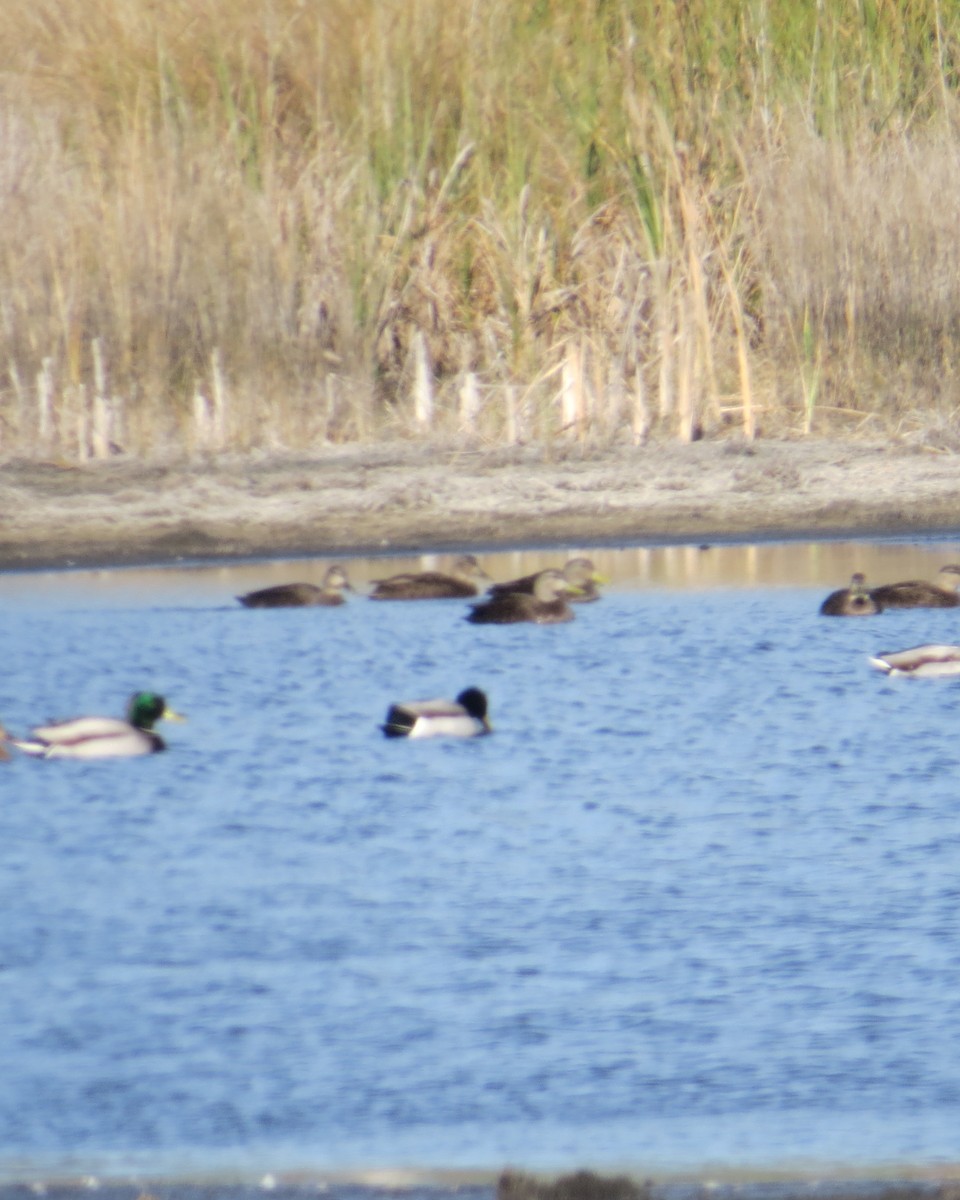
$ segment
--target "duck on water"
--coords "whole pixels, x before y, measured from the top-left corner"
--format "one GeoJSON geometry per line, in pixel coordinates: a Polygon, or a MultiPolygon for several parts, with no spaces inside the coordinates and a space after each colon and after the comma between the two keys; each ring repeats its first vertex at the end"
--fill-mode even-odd
{"type": "MultiPolygon", "coordinates": [[[[609,582],[595,567],[591,559],[581,556],[569,560],[562,569],[561,573],[566,582],[576,590],[570,592],[568,597],[571,602],[583,603],[595,601],[602,597],[597,585],[609,582]]],[[[536,581],[541,572],[537,572],[509,581],[495,584],[488,589],[488,595],[495,596],[516,593],[533,594],[536,581]]]]}
{"type": "Polygon", "coordinates": [[[434,571],[414,573],[409,572],[374,581],[369,598],[375,600],[402,600],[464,598],[478,596],[481,585],[492,582],[473,555],[462,555],[456,559],[449,573],[434,571]]]}
{"type": "Polygon", "coordinates": [[[166,749],[166,744],[153,728],[159,720],[182,721],[186,718],[170,708],[162,695],[148,691],[140,691],[130,698],[125,719],[102,716],[86,716],[34,727],[29,738],[18,738],[4,732],[4,742],[32,757],[85,759],[124,758],[153,754],[166,749]]]}
{"type": "Polygon", "coordinates": [[[353,591],[344,568],[334,564],[327,570],[321,586],[304,582],[298,582],[273,586],[247,593],[236,598],[246,607],[259,608],[324,606],[338,606],[345,603],[344,591],[353,591]]]}
{"type": "Polygon", "coordinates": [[[492,595],[485,601],[471,606],[471,611],[465,619],[475,624],[508,624],[526,622],[541,624],[554,624],[574,620],[574,614],[567,602],[567,596],[579,590],[566,581],[560,571],[549,569],[539,573],[534,581],[532,594],[521,592],[510,592],[492,595]]]}
{"type": "Polygon", "coordinates": [[[460,692],[455,701],[440,699],[398,702],[391,705],[381,728],[387,737],[419,739],[439,737],[469,738],[486,735],[492,731],[488,716],[488,702],[486,694],[478,688],[470,687],[460,692]]]}
{"type": "Polygon", "coordinates": [[[820,615],[837,616],[871,616],[882,612],[883,606],[866,586],[866,578],[861,572],[853,573],[850,584],[847,588],[839,589],[829,594],[820,606],[820,615]]]}

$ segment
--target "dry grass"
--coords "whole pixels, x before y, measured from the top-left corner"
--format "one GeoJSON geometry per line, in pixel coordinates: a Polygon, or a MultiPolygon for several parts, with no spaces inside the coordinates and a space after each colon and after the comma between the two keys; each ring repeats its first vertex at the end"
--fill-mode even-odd
{"type": "Polygon", "coordinates": [[[75,459],[122,450],[148,456],[311,445],[375,437],[461,434],[493,445],[572,438],[602,442],[666,435],[884,429],[947,438],[959,420],[960,269],[956,86],[960,75],[960,10],[928,0],[900,4],[714,0],[651,7],[636,0],[324,0],[6,0],[0,8],[0,265],[0,454],[75,459]]]}

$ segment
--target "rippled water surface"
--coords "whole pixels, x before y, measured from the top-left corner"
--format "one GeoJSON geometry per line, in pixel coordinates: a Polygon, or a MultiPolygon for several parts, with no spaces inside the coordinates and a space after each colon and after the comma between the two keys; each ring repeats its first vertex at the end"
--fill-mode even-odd
{"type": "MultiPolygon", "coordinates": [[[[677,552],[685,572],[642,574],[635,555],[604,564],[615,585],[565,627],[471,627],[461,601],[374,605],[360,595],[339,610],[245,611],[231,597],[250,586],[305,576],[308,564],[0,576],[4,648],[0,714],[13,731],[47,717],[120,710],[132,689],[156,687],[191,720],[166,729],[171,752],[148,759],[90,764],[16,759],[0,773],[0,1165],[7,1178],[49,1170],[410,1166],[686,1169],[726,1166],[937,1164],[955,1160],[960,1112],[960,682],[887,680],[869,671],[867,654],[928,641],[960,641],[960,610],[887,613],[864,621],[818,618],[817,604],[868,552],[768,546],[779,569],[723,574],[723,550],[677,552]],[[376,729],[390,700],[454,693],[470,683],[489,692],[495,736],[466,743],[386,741],[376,729]]],[[[948,547],[885,547],[890,578],[936,570],[948,547]]],[[[356,582],[398,568],[389,561],[351,565],[356,582]]],[[[498,579],[530,566],[516,557],[487,566],[498,579]]]]}

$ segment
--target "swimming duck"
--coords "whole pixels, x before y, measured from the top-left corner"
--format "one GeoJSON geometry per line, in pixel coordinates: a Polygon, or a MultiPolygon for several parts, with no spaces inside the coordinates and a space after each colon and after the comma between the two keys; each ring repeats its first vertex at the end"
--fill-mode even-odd
{"type": "Polygon", "coordinates": [[[565,598],[578,589],[566,581],[560,571],[549,569],[538,573],[533,585],[533,593],[509,592],[490,596],[486,601],[471,606],[471,611],[466,618],[470,622],[480,624],[492,623],[497,624],[528,622],[547,624],[567,622],[575,617],[565,598]]]}
{"type": "MultiPolygon", "coordinates": [[[[602,596],[596,585],[608,582],[606,578],[598,572],[590,559],[585,557],[576,557],[568,561],[563,568],[561,574],[566,581],[578,590],[569,594],[570,602],[584,603],[597,600],[602,596]]],[[[532,594],[539,573],[535,573],[507,582],[495,584],[488,589],[488,594],[494,596],[515,593],[532,594]]]]}
{"type": "Polygon", "coordinates": [[[345,604],[344,591],[354,591],[344,569],[337,564],[327,569],[322,586],[301,582],[271,586],[236,597],[245,607],[260,608],[313,606],[334,606],[345,604]]]}
{"type": "Polygon", "coordinates": [[[493,731],[487,716],[488,702],[485,693],[478,688],[470,687],[461,692],[454,701],[440,699],[395,703],[389,708],[385,722],[381,727],[386,737],[429,738],[443,736],[465,738],[485,735],[493,731]]]}
{"type": "Polygon", "coordinates": [[[30,738],[23,739],[7,736],[7,742],[32,757],[89,759],[138,756],[159,752],[167,747],[152,727],[161,719],[181,721],[186,719],[168,707],[163,697],[153,692],[143,691],[134,694],[128,703],[126,720],[97,716],[82,717],[33,728],[30,738]]]}
{"type": "Polygon", "coordinates": [[[951,564],[941,568],[935,581],[913,580],[884,585],[871,589],[871,596],[885,608],[955,607],[960,605],[960,595],[957,590],[960,586],[960,566],[951,564]]]}
{"type": "Polygon", "coordinates": [[[874,615],[882,611],[883,605],[866,586],[865,576],[861,573],[854,573],[849,587],[832,592],[823,602],[820,608],[821,615],[840,616],[865,616],[874,615]]]}
{"type": "Polygon", "coordinates": [[[960,646],[945,644],[926,644],[896,652],[887,652],[868,658],[869,663],[877,669],[891,676],[906,676],[922,678],[944,677],[960,675],[960,646]]]}
{"type": "Polygon", "coordinates": [[[369,598],[376,600],[404,600],[440,598],[464,598],[479,595],[479,583],[491,582],[473,555],[462,555],[456,559],[449,574],[435,571],[416,573],[401,573],[385,579],[371,581],[375,584],[369,598]]]}

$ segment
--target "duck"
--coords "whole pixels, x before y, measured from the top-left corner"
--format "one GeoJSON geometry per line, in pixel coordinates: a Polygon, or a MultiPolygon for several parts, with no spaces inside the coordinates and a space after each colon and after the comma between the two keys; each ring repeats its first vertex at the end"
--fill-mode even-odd
{"type": "Polygon", "coordinates": [[[311,583],[299,582],[277,585],[254,591],[236,597],[238,601],[246,607],[259,608],[320,606],[337,606],[345,603],[344,591],[354,591],[343,567],[334,564],[326,572],[321,587],[311,583]]]}
{"type": "Polygon", "coordinates": [[[876,615],[882,611],[883,605],[866,586],[865,576],[860,572],[853,574],[849,587],[837,590],[828,595],[821,605],[819,614],[831,616],[865,616],[876,615]]]}
{"type": "Polygon", "coordinates": [[[182,721],[187,719],[169,707],[163,696],[151,691],[140,691],[132,695],[127,706],[126,719],[98,716],[86,716],[33,728],[29,738],[18,738],[6,735],[6,742],[32,757],[86,759],[136,757],[166,750],[166,744],[153,728],[158,720],[182,721]]]}
{"type": "MultiPolygon", "coordinates": [[[[564,579],[578,590],[569,594],[570,602],[584,603],[595,601],[602,597],[597,585],[607,583],[608,579],[598,572],[590,559],[585,557],[576,557],[569,560],[562,569],[561,573],[564,579]]],[[[488,594],[494,596],[515,593],[532,594],[539,571],[507,582],[495,584],[488,589],[488,594]]]]}
{"type": "Polygon", "coordinates": [[[473,554],[460,555],[453,564],[450,573],[431,571],[416,573],[402,573],[387,578],[372,581],[374,586],[369,598],[375,600],[409,600],[424,599],[465,598],[479,595],[480,584],[491,582],[473,554]]]}
{"type": "Polygon", "coordinates": [[[885,608],[918,608],[925,607],[940,608],[960,606],[960,565],[950,564],[941,568],[935,581],[911,580],[884,585],[871,589],[871,596],[885,608]]]}
{"type": "Polygon", "coordinates": [[[521,592],[510,592],[492,595],[482,603],[472,605],[466,619],[475,624],[502,624],[528,622],[547,624],[567,622],[574,619],[574,614],[568,605],[566,597],[579,590],[567,581],[560,572],[553,568],[538,573],[534,581],[532,594],[521,592]]]}
{"type": "Polygon", "coordinates": [[[439,699],[420,701],[397,702],[391,705],[381,728],[386,736],[392,738],[404,737],[418,739],[440,737],[470,738],[489,734],[493,730],[488,718],[488,702],[486,694],[477,687],[469,687],[459,693],[455,701],[439,699]]]}
{"type": "Polygon", "coordinates": [[[875,668],[890,676],[906,676],[920,678],[950,677],[960,675],[960,645],[940,644],[926,644],[894,652],[885,652],[869,658],[869,663],[875,668]]]}

